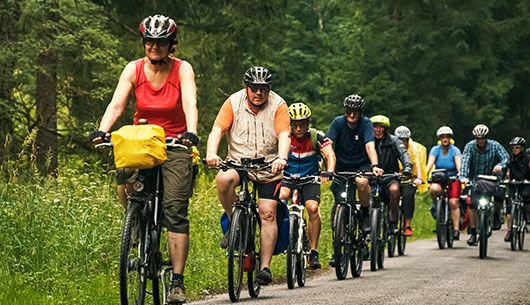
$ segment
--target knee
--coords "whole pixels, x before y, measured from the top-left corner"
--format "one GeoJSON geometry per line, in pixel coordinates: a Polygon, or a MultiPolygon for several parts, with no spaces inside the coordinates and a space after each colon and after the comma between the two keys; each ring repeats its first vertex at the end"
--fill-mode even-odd
{"type": "Polygon", "coordinates": [[[239,181],[238,177],[233,175],[221,174],[221,173],[217,175],[216,181],[217,187],[220,192],[222,192],[233,189],[238,185],[239,181]]]}
{"type": "Polygon", "coordinates": [[[307,211],[310,218],[312,218],[316,216],[319,216],[319,206],[317,202],[313,201],[308,201],[305,206],[306,206],[307,211]]]}
{"type": "Polygon", "coordinates": [[[280,192],[279,199],[282,200],[288,200],[290,195],[290,189],[286,187],[282,187],[280,190],[280,192]]]}
{"type": "Polygon", "coordinates": [[[434,195],[437,195],[440,191],[441,189],[440,185],[436,184],[431,184],[430,188],[429,189],[430,193],[434,195]]]}
{"type": "Polygon", "coordinates": [[[259,215],[262,222],[274,222],[276,218],[276,208],[274,207],[266,206],[268,207],[260,206],[259,209],[259,215]]]}
{"type": "Polygon", "coordinates": [[[389,191],[392,196],[399,196],[400,194],[399,189],[399,185],[397,184],[393,184],[389,187],[389,191]]]}

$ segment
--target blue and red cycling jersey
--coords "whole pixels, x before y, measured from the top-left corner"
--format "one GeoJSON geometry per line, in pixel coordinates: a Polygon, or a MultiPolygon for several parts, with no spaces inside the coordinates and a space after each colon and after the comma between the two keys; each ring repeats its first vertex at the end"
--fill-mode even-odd
{"type": "MultiPolygon", "coordinates": [[[[298,139],[293,135],[291,135],[291,143],[287,166],[284,170],[284,175],[291,175],[310,176],[319,174],[319,152],[315,151],[315,150],[309,130],[304,137],[298,139]]],[[[317,142],[321,150],[325,146],[332,144],[330,140],[322,131],[318,130],[317,129],[317,142]]]]}

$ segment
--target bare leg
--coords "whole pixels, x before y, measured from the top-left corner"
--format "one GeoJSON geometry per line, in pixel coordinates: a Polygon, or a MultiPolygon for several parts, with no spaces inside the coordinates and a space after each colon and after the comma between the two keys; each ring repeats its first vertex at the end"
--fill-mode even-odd
{"type": "Polygon", "coordinates": [[[319,211],[319,205],[316,201],[312,200],[308,200],[305,204],[309,217],[308,225],[308,229],[311,246],[310,244],[311,250],[318,250],[318,242],[321,229],[321,219],[319,211]]]}
{"type": "Polygon", "coordinates": [[[453,226],[455,231],[459,231],[460,213],[459,203],[459,199],[457,198],[452,198],[450,199],[449,200],[449,205],[451,212],[451,217],[453,222],[453,226]]]}
{"type": "Polygon", "coordinates": [[[189,235],[185,234],[172,232],[168,232],[168,239],[171,258],[173,265],[173,273],[178,274],[183,274],[188,254],[189,248],[189,235]]]}
{"type": "Polygon", "coordinates": [[[276,211],[277,201],[270,199],[259,199],[258,206],[259,204],[259,214],[261,221],[261,269],[265,268],[269,268],[273,253],[276,242],[278,232],[277,228],[276,219],[276,211]]]}
{"type": "Polygon", "coordinates": [[[227,215],[231,217],[233,204],[236,199],[235,189],[239,184],[239,176],[235,170],[231,169],[227,171],[219,171],[216,180],[218,192],[218,197],[227,215]]]}
{"type": "Polygon", "coordinates": [[[370,193],[371,189],[367,178],[356,178],[356,180],[357,190],[361,205],[364,207],[368,207],[370,203],[370,193]]]}
{"type": "Polygon", "coordinates": [[[390,219],[393,223],[397,220],[397,216],[399,207],[399,201],[400,195],[399,188],[399,184],[391,184],[389,188],[390,197],[389,200],[391,214],[390,215],[390,219]]]}

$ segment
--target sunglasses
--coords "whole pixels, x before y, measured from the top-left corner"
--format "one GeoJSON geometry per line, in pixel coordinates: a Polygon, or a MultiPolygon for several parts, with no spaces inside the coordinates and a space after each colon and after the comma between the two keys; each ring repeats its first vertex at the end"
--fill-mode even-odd
{"type": "Polygon", "coordinates": [[[169,40],[167,39],[159,39],[149,38],[145,38],[144,40],[144,44],[150,47],[154,46],[156,44],[160,47],[165,47],[169,45],[169,40]]]}
{"type": "Polygon", "coordinates": [[[355,114],[356,117],[361,112],[357,109],[351,108],[349,107],[345,107],[345,111],[346,115],[351,116],[349,115],[355,114]]]}
{"type": "Polygon", "coordinates": [[[248,85],[248,86],[253,93],[255,93],[259,90],[263,93],[268,93],[270,91],[270,87],[267,85],[248,85]]]}

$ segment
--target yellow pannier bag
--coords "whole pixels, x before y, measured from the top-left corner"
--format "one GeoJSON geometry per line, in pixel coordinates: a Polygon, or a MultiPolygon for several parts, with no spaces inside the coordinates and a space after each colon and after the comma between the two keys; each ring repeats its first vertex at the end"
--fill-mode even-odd
{"type": "Polygon", "coordinates": [[[146,124],[148,125],[127,125],[122,127],[116,131],[111,133],[111,137],[114,149],[114,154],[115,164],[117,168],[124,167],[130,167],[142,169],[154,167],[164,162],[167,158],[165,133],[162,127],[155,125],[146,124]]]}

